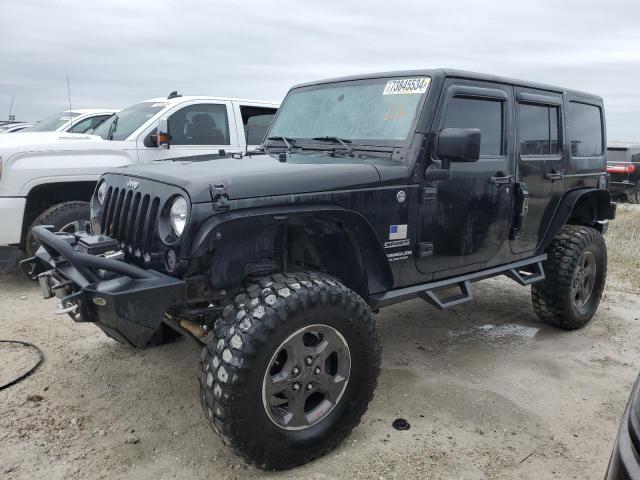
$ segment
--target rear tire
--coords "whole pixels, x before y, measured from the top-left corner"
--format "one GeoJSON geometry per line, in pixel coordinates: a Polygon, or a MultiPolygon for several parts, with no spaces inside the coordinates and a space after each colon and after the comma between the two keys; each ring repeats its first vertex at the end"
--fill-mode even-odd
{"type": "Polygon", "coordinates": [[[532,285],[532,298],[534,310],[541,321],[563,329],[571,330],[582,328],[592,319],[600,302],[606,279],[607,261],[606,245],[600,232],[593,228],[574,225],[565,225],[547,249],[548,259],[544,262],[545,280],[532,285]]]}
{"type": "Polygon", "coordinates": [[[325,454],[338,446],[359,422],[372,398],[380,368],[381,350],[378,329],[370,309],[363,299],[331,277],[313,273],[274,274],[250,285],[227,306],[210,334],[202,351],[199,376],[202,405],[213,428],[231,448],[248,462],[267,470],[288,469],[308,462],[325,454]]]}
{"type": "Polygon", "coordinates": [[[89,203],[80,201],[71,201],[57,204],[49,208],[37,216],[30,226],[25,238],[24,249],[27,257],[32,257],[41,244],[38,241],[32,234],[32,227],[39,225],[52,225],[56,227],[56,231],[64,230],[69,232],[73,231],[73,223],[79,221],[88,221],[90,218],[90,210],[89,203]]]}

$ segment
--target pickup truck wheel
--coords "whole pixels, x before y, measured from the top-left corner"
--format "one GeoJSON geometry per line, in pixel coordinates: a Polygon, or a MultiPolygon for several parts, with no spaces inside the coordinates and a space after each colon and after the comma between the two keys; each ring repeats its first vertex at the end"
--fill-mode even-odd
{"type": "Polygon", "coordinates": [[[600,232],[593,228],[573,225],[566,225],[554,239],[547,250],[548,258],[544,264],[546,279],[531,286],[534,311],[542,321],[567,330],[573,330],[585,326],[592,318],[600,302],[605,283],[607,266],[607,254],[606,245],[600,232]]]}
{"type": "Polygon", "coordinates": [[[210,334],[202,351],[199,376],[202,406],[213,428],[232,449],[250,463],[269,470],[282,470],[306,463],[325,454],[340,444],[359,422],[372,398],[380,368],[381,349],[377,325],[370,309],[361,297],[330,276],[312,273],[274,274],[250,285],[227,306],[210,334]]]}
{"type": "Polygon", "coordinates": [[[80,201],[71,201],[57,204],[49,208],[37,216],[30,226],[25,239],[24,249],[28,258],[33,256],[40,245],[36,238],[31,234],[33,226],[42,225],[54,225],[57,231],[73,232],[75,229],[75,222],[80,221],[88,221],[90,217],[90,210],[89,203],[80,201]]]}

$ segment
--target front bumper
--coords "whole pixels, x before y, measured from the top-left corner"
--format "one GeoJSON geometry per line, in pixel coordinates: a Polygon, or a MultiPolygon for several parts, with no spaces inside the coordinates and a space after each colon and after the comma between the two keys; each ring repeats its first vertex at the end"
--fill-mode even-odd
{"type": "Polygon", "coordinates": [[[22,197],[0,197],[0,246],[19,245],[21,241],[24,213],[26,202],[26,198],[22,197]]]}
{"type": "Polygon", "coordinates": [[[52,227],[38,226],[33,228],[33,234],[42,244],[35,256],[20,263],[26,273],[39,281],[44,298],[56,297],[58,301],[58,313],[67,313],[76,321],[93,322],[109,335],[124,343],[141,348],[147,346],[156,332],[161,328],[165,312],[172,306],[183,302],[186,297],[186,282],[152,270],[145,270],[122,261],[122,253],[115,252],[116,242],[105,236],[92,236],[86,233],[68,234],[55,234],[52,227]]]}

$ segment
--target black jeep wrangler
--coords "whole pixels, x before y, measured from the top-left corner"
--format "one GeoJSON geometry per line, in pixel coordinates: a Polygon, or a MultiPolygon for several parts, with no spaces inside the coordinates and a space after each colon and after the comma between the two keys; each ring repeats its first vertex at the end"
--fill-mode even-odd
{"type": "Polygon", "coordinates": [[[609,189],[614,196],[623,197],[630,203],[636,204],[640,204],[640,144],[634,144],[617,142],[615,143],[610,143],[607,148],[607,170],[610,175],[610,185],[609,189]]]}
{"type": "MultiPolygon", "coordinates": [[[[372,397],[380,370],[381,344],[373,313],[382,307],[419,297],[440,310],[472,301],[472,282],[502,274],[532,289],[533,308],[542,321],[566,329],[579,329],[593,318],[604,287],[608,260],[602,233],[616,212],[607,189],[604,111],[600,97],[559,88],[479,74],[445,70],[426,70],[365,75],[303,84],[291,89],[274,119],[259,152],[162,161],[115,170],[102,176],[92,200],[90,231],[75,234],[55,233],[47,225],[32,230],[43,245],[34,257],[23,262],[23,268],[39,280],[45,297],[57,297],[60,310],[79,322],[93,322],[109,336],[138,348],[156,344],[182,333],[202,345],[199,375],[202,404],[208,420],[229,446],[248,461],[265,469],[285,469],[308,462],[335,448],[359,422],[372,397]]],[[[162,121],[157,132],[163,143],[171,143],[162,121]]]]}

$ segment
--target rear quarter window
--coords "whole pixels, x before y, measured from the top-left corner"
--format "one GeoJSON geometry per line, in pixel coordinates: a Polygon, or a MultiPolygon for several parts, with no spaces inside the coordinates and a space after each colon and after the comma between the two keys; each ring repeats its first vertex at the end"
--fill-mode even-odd
{"type": "Polygon", "coordinates": [[[602,155],[603,151],[603,128],[602,115],[600,107],[593,105],[573,101],[569,103],[568,116],[568,120],[571,145],[571,153],[573,157],[596,157],[602,155]]]}

